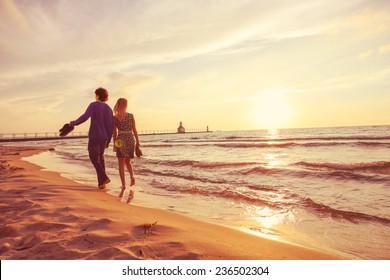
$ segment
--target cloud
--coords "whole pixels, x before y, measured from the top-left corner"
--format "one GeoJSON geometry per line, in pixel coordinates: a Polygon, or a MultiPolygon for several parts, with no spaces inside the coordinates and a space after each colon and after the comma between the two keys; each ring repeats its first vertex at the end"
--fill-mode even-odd
{"type": "MultiPolygon", "coordinates": [[[[280,39],[284,37],[301,36],[318,33],[328,28],[328,22],[332,22],[332,13],[323,8],[326,6],[322,1],[311,1],[290,5],[282,1],[277,1],[271,5],[257,1],[209,1],[206,6],[199,1],[117,1],[114,4],[108,1],[42,1],[23,2],[18,6],[10,0],[7,2],[29,28],[29,32],[8,37],[0,50],[0,57],[5,58],[12,67],[0,67],[4,71],[8,72],[14,68],[14,73],[31,67],[34,72],[37,66],[53,69],[62,69],[66,64],[77,62],[88,68],[111,66],[117,68],[145,63],[159,63],[178,60],[186,57],[214,52],[241,45],[237,50],[247,51],[248,49],[243,43],[258,40],[280,39]],[[277,20],[283,17],[283,21],[277,20]]],[[[337,9],[343,9],[340,3],[337,9]]],[[[15,26],[9,21],[10,27],[15,26]]],[[[249,48],[253,48],[253,43],[249,48]]]]}
{"type": "Polygon", "coordinates": [[[145,72],[129,73],[117,72],[113,72],[104,78],[103,84],[105,84],[109,87],[111,92],[115,93],[117,95],[128,95],[136,93],[139,90],[159,82],[162,78],[160,76],[145,72]]]}
{"type": "Polygon", "coordinates": [[[28,27],[27,21],[26,20],[22,12],[16,4],[11,0],[3,0],[1,1],[0,2],[0,23],[1,21],[0,30],[2,32],[7,32],[7,28],[9,34],[14,33],[15,30],[9,30],[10,27],[16,27],[17,30],[21,31],[25,31],[28,27]]]}
{"type": "Polygon", "coordinates": [[[373,52],[372,50],[368,50],[368,51],[363,52],[358,55],[359,60],[360,59],[364,59],[367,58],[371,56],[373,52]]]}
{"type": "Polygon", "coordinates": [[[380,54],[384,54],[390,52],[390,44],[386,44],[388,45],[383,45],[379,47],[379,52],[380,54]]]}
{"type": "MultiPolygon", "coordinates": [[[[388,45],[383,45],[379,47],[378,48],[378,53],[381,55],[385,54],[390,52],[390,44],[386,44],[388,45]]],[[[368,50],[359,54],[358,57],[360,59],[365,59],[372,56],[374,53],[375,52],[371,49],[369,50],[368,50]]]]}

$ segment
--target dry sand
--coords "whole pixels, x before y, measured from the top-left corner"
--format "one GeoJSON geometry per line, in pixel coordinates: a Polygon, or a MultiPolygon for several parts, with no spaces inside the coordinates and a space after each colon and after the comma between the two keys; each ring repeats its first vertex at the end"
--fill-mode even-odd
{"type": "Polygon", "coordinates": [[[261,259],[275,260],[292,259],[298,260],[313,259],[337,259],[341,257],[334,255],[259,237],[233,229],[196,220],[172,212],[136,206],[120,202],[118,198],[98,190],[94,187],[82,185],[62,177],[57,173],[45,171],[40,167],[22,160],[21,158],[39,152],[37,148],[21,147],[0,147],[0,223],[0,259],[44,259],[48,260],[81,259],[163,259],[167,260],[178,259],[204,260],[261,259]]]}

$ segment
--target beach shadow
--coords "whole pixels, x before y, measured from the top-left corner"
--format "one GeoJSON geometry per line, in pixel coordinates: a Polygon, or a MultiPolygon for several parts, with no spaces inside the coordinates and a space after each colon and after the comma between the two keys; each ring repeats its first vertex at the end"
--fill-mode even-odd
{"type": "Polygon", "coordinates": [[[141,259],[145,259],[166,260],[191,260],[204,259],[204,256],[195,252],[188,252],[188,248],[182,243],[173,241],[171,242],[163,242],[146,240],[140,244],[136,244],[128,248],[134,255],[141,259]]]}
{"type": "Polygon", "coordinates": [[[9,237],[14,237],[18,236],[18,232],[14,227],[8,226],[2,226],[1,228],[0,235],[0,239],[6,238],[9,237]]]}
{"type": "Polygon", "coordinates": [[[101,250],[94,254],[88,257],[88,259],[95,260],[142,260],[142,258],[140,258],[131,253],[125,251],[115,247],[110,247],[101,250]]]}
{"type": "Polygon", "coordinates": [[[98,249],[99,250],[104,249],[108,247],[112,247],[116,244],[122,243],[126,243],[131,241],[129,235],[122,235],[110,236],[90,233],[86,233],[72,238],[68,241],[66,243],[67,246],[76,248],[82,251],[88,251],[92,249],[94,250],[98,249]]]}
{"type": "Polygon", "coordinates": [[[106,218],[102,218],[102,219],[95,220],[91,222],[89,220],[88,222],[90,223],[84,224],[82,226],[82,231],[88,231],[101,230],[109,226],[112,222],[111,220],[106,218]]]}
{"type": "Polygon", "coordinates": [[[173,258],[173,260],[200,260],[204,259],[204,255],[192,252],[188,253],[181,255],[178,256],[173,258]]]}
{"type": "Polygon", "coordinates": [[[63,231],[66,229],[71,228],[71,227],[67,225],[62,223],[50,222],[36,222],[26,226],[21,230],[24,232],[35,232],[39,231],[48,232],[54,232],[63,231]]]}
{"type": "Polygon", "coordinates": [[[76,249],[69,249],[64,245],[57,241],[51,242],[42,242],[29,249],[28,248],[29,254],[23,252],[17,253],[12,256],[12,259],[20,259],[55,260],[68,260],[83,259],[87,254],[83,253],[76,249]]]}

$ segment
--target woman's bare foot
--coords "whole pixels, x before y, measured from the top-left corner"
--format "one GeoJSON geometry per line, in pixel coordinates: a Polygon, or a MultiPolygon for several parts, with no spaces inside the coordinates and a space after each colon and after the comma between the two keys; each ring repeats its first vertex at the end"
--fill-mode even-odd
{"type": "Polygon", "coordinates": [[[134,191],[132,190],[131,189],[128,197],[127,202],[128,204],[134,197],[134,191]]]}
{"type": "Polygon", "coordinates": [[[131,177],[131,182],[130,186],[131,186],[135,185],[135,178],[133,177],[131,177]]]}
{"type": "Polygon", "coordinates": [[[121,189],[119,196],[119,198],[122,198],[125,191],[126,187],[122,186],[121,189]]]}

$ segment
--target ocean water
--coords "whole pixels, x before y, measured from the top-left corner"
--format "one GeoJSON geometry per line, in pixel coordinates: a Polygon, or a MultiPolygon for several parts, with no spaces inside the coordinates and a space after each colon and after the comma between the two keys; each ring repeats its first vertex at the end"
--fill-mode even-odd
{"type": "MultiPolygon", "coordinates": [[[[390,259],[390,126],[353,127],[244,131],[221,131],[217,132],[157,135],[140,135],[144,157],[132,160],[136,176],[135,197],[130,203],[144,206],[171,210],[210,222],[237,228],[254,234],[337,253],[349,258],[364,259],[390,259]]],[[[50,170],[54,170],[76,181],[92,186],[96,185],[95,173],[87,155],[87,139],[69,139],[60,141],[30,142],[26,144],[55,148],[55,152],[45,152],[27,159],[50,170]]],[[[110,147],[106,153],[106,164],[111,181],[107,193],[118,196],[120,183],[117,168],[117,158],[110,147]]],[[[120,203],[126,203],[125,197],[120,203]]]]}

